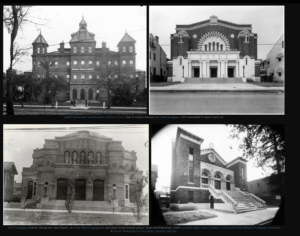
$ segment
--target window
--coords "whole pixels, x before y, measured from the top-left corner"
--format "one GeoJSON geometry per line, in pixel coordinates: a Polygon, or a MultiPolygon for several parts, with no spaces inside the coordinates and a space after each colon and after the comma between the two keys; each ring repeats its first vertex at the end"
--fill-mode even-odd
{"type": "Polygon", "coordinates": [[[85,76],[83,75],[81,75],[81,79],[84,79],[85,76]]]}
{"type": "Polygon", "coordinates": [[[129,199],[129,186],[127,183],[125,186],[125,199],[129,199]]]}
{"type": "Polygon", "coordinates": [[[37,78],[40,78],[40,75],[37,75],[37,78]]]}
{"type": "Polygon", "coordinates": [[[97,67],[99,65],[99,61],[97,61],[96,63],[97,67]]]}
{"type": "Polygon", "coordinates": [[[81,47],[81,53],[84,53],[84,47],[81,47]]]}
{"type": "Polygon", "coordinates": [[[129,48],[129,52],[133,52],[133,47],[131,45],[129,48]]]}
{"type": "Polygon", "coordinates": [[[242,166],[242,177],[244,180],[244,168],[242,166]]]}
{"type": "Polygon", "coordinates": [[[83,61],[81,61],[81,65],[84,65],[86,63],[83,61]]]}
{"type": "Polygon", "coordinates": [[[194,167],[193,163],[194,165],[193,154],[193,148],[189,148],[189,182],[193,183],[194,181],[194,167]]]}
{"type": "Polygon", "coordinates": [[[133,66],[133,60],[130,60],[130,65],[133,66]]]}
{"type": "Polygon", "coordinates": [[[92,64],[92,61],[89,61],[89,64],[92,64]]]}
{"type": "Polygon", "coordinates": [[[77,53],[77,47],[74,47],[73,49],[73,53],[77,53]]]}
{"type": "Polygon", "coordinates": [[[207,173],[203,172],[202,175],[202,183],[204,184],[208,184],[208,177],[207,173]]]}
{"type": "Polygon", "coordinates": [[[66,75],[66,78],[69,79],[70,77],[70,75],[66,75]]]}
{"type": "Polygon", "coordinates": [[[281,58],[279,56],[278,61],[281,61],[281,58]]]}
{"type": "Polygon", "coordinates": [[[157,54],[153,53],[153,58],[154,62],[156,59],[156,55],[157,54]]]}
{"type": "Polygon", "coordinates": [[[92,47],[89,47],[89,53],[92,53],[92,47]]]}
{"type": "Polygon", "coordinates": [[[70,62],[67,62],[67,66],[69,67],[70,66],[70,62]]]}
{"type": "Polygon", "coordinates": [[[37,184],[38,183],[34,182],[33,187],[33,196],[36,196],[36,188],[37,184]]]}
{"type": "Polygon", "coordinates": [[[115,61],[115,65],[118,65],[118,63],[119,62],[115,61]]]}
{"type": "Polygon", "coordinates": [[[281,76],[281,72],[278,72],[278,75],[281,76]]]}
{"type": "Polygon", "coordinates": [[[211,51],[211,43],[209,43],[209,51],[211,51]]]}
{"type": "Polygon", "coordinates": [[[207,51],[207,45],[205,45],[205,51],[207,51]]]}
{"type": "Polygon", "coordinates": [[[151,61],[151,52],[149,52],[149,58],[151,61]]]}
{"type": "Polygon", "coordinates": [[[133,78],[133,75],[130,75],[130,78],[133,78]]]}
{"type": "Polygon", "coordinates": [[[247,66],[248,59],[247,57],[246,60],[246,64],[247,66]]]}
{"type": "Polygon", "coordinates": [[[58,75],[55,75],[56,80],[58,77],[58,75]]]}
{"type": "Polygon", "coordinates": [[[260,187],[260,183],[258,181],[257,186],[259,189],[260,187]]]}
{"type": "Polygon", "coordinates": [[[179,64],[181,67],[182,63],[182,58],[180,58],[180,64],[179,64]]]}
{"type": "Polygon", "coordinates": [[[58,62],[55,62],[55,68],[59,67],[58,66],[58,62]]]}
{"type": "Polygon", "coordinates": [[[126,47],[123,47],[123,52],[126,52],[126,47]]]}
{"type": "Polygon", "coordinates": [[[99,75],[96,75],[96,78],[99,79],[100,78],[99,75]]]}
{"type": "Polygon", "coordinates": [[[221,45],[221,51],[223,51],[223,45],[221,45]]]}
{"type": "Polygon", "coordinates": [[[44,55],[45,52],[45,48],[42,48],[42,52],[44,55]]]}
{"type": "Polygon", "coordinates": [[[81,152],[80,157],[80,164],[85,164],[86,162],[86,156],[85,152],[81,152]]]}
{"type": "Polygon", "coordinates": [[[40,67],[40,62],[38,60],[37,64],[37,67],[40,67]]]}
{"type": "Polygon", "coordinates": [[[89,79],[92,79],[92,75],[89,75],[89,79]]]}
{"type": "Polygon", "coordinates": [[[111,65],[111,61],[108,61],[108,65],[111,65]]]}
{"type": "Polygon", "coordinates": [[[37,50],[37,53],[40,53],[40,48],[38,46],[37,50]]]}
{"type": "Polygon", "coordinates": [[[115,78],[118,78],[117,74],[116,76],[115,74],[115,78]]]}
{"type": "Polygon", "coordinates": [[[123,59],[123,65],[127,64],[126,63],[125,59],[124,61],[123,59]]]}
{"type": "Polygon", "coordinates": [[[77,65],[77,61],[74,61],[73,64],[76,65],[77,65]]]}
{"type": "Polygon", "coordinates": [[[77,79],[77,75],[74,75],[73,78],[76,79],[77,79]]]}

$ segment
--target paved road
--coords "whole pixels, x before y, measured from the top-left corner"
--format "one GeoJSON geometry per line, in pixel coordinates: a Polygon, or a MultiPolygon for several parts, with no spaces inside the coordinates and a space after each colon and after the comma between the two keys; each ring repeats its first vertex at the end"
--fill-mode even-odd
{"type": "Polygon", "coordinates": [[[284,114],[284,94],[282,93],[247,92],[198,92],[194,93],[188,92],[173,93],[167,92],[150,92],[150,105],[149,109],[150,115],[159,114],[163,115],[172,114],[215,114],[264,114],[284,114]]]}

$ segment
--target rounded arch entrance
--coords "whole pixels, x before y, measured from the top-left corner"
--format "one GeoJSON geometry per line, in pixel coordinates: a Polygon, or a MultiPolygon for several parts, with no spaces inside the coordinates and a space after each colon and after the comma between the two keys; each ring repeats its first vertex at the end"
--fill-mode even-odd
{"type": "Polygon", "coordinates": [[[67,198],[67,185],[68,181],[67,178],[60,178],[56,180],[58,181],[57,182],[56,199],[59,200],[66,200],[67,198]]]}

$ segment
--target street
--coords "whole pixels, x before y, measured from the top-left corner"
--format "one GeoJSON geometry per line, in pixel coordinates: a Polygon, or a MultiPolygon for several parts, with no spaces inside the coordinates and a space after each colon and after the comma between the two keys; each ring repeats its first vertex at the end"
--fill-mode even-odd
{"type": "Polygon", "coordinates": [[[173,93],[167,92],[150,92],[150,104],[149,111],[150,115],[159,114],[163,115],[172,114],[228,114],[226,115],[235,114],[284,114],[284,93],[252,92],[198,92],[194,93],[190,92],[177,92],[173,93]]]}

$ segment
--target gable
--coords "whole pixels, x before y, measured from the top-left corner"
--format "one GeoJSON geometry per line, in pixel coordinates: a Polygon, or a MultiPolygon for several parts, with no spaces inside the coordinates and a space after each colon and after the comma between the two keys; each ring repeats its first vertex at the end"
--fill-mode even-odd
{"type": "Polygon", "coordinates": [[[223,164],[216,155],[212,152],[211,152],[209,153],[208,153],[200,155],[200,157],[201,161],[209,164],[218,166],[224,168],[226,168],[226,165],[223,164]],[[210,155],[208,154],[213,154],[215,157],[215,162],[211,162],[208,157],[210,155]]]}

